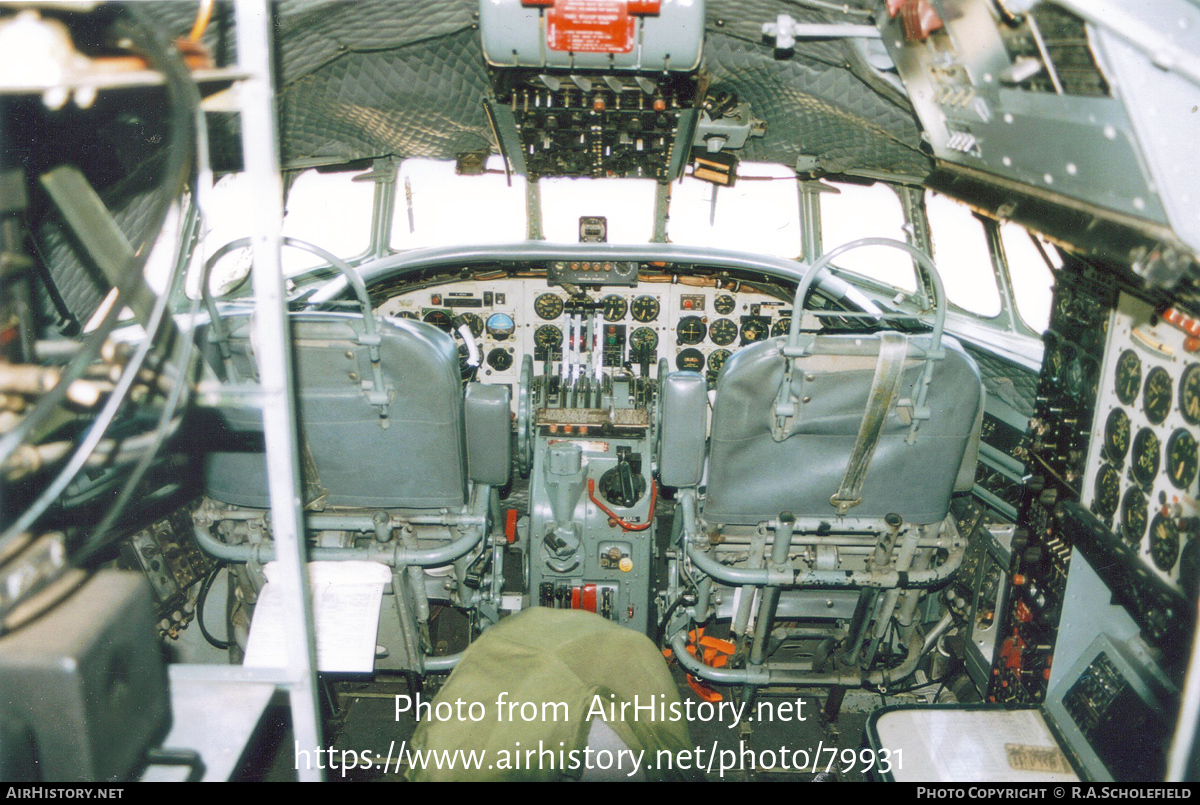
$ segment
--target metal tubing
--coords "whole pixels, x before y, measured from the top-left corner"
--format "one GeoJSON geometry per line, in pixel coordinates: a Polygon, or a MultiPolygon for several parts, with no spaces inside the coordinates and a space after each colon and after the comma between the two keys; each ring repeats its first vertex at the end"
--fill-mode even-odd
{"type": "MultiPolygon", "coordinates": [[[[424,567],[438,567],[447,565],[467,553],[481,542],[486,533],[486,515],[471,516],[469,526],[462,537],[437,548],[413,549],[398,544],[387,546],[378,545],[364,548],[315,548],[310,551],[311,561],[338,561],[359,560],[379,562],[394,567],[413,565],[424,567]]],[[[271,542],[230,545],[215,538],[209,530],[211,514],[199,512],[194,524],[194,534],[201,548],[206,552],[224,562],[243,563],[253,561],[261,564],[275,559],[275,548],[271,542]]],[[[486,510],[490,487],[482,485],[476,488],[476,498],[473,508],[479,509],[481,499],[486,510]]],[[[368,525],[360,530],[374,532],[375,526],[372,517],[362,517],[368,525]]],[[[330,530],[355,530],[344,526],[330,530]]]]}
{"type": "Polygon", "coordinates": [[[740,669],[716,668],[706,665],[688,653],[686,635],[681,631],[672,638],[671,645],[675,658],[685,670],[697,677],[720,684],[761,686],[770,685],[785,685],[823,687],[838,685],[848,687],[859,687],[868,684],[878,687],[885,687],[912,674],[920,660],[923,640],[918,632],[909,643],[908,655],[902,664],[893,669],[885,669],[868,673],[852,670],[818,674],[772,669],[771,665],[750,666],[740,669]]]}
{"type": "Polygon", "coordinates": [[[728,586],[760,586],[777,585],[785,587],[832,588],[844,589],[869,588],[889,589],[897,587],[916,588],[935,587],[955,573],[961,565],[965,552],[965,543],[954,549],[945,563],[932,570],[906,573],[893,569],[882,571],[830,571],[806,570],[782,572],[767,568],[760,569],[738,568],[723,565],[688,542],[685,548],[687,556],[699,570],[728,586]]]}

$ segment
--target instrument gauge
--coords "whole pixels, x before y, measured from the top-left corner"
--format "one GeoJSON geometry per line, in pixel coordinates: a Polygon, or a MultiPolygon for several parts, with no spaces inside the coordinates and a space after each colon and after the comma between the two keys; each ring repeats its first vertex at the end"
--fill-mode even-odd
{"type": "Polygon", "coordinates": [[[1172,485],[1181,490],[1187,490],[1197,476],[1198,454],[1197,442],[1194,436],[1187,430],[1181,428],[1174,431],[1168,439],[1166,451],[1166,470],[1172,485]]]}
{"type": "Polygon", "coordinates": [[[1137,397],[1141,382],[1141,361],[1138,355],[1132,350],[1125,350],[1119,357],[1116,368],[1115,388],[1118,399],[1125,405],[1131,405],[1137,397]]]}
{"type": "Polygon", "coordinates": [[[601,302],[604,319],[609,322],[618,322],[625,318],[628,308],[628,304],[622,296],[615,294],[604,296],[601,302]]]}
{"type": "Polygon", "coordinates": [[[686,371],[702,371],[705,365],[705,357],[698,349],[692,348],[688,348],[683,350],[676,355],[676,365],[679,370],[686,371]]]}
{"type": "Polygon", "coordinates": [[[414,320],[418,320],[419,318],[418,314],[412,311],[404,310],[406,311],[401,311],[395,314],[398,318],[414,320]]]}
{"type": "Polygon", "coordinates": [[[753,316],[746,316],[742,318],[741,335],[741,341],[742,345],[759,342],[768,337],[770,328],[769,320],[763,317],[753,316]]]}
{"type": "Polygon", "coordinates": [[[648,323],[657,319],[660,309],[659,301],[652,296],[644,295],[635,298],[630,307],[633,318],[637,321],[643,323],[648,323]]]}
{"type": "Polygon", "coordinates": [[[715,380],[723,366],[731,355],[731,351],[724,349],[717,349],[710,353],[707,360],[707,366],[710,380],[715,380]]]}
{"type": "Polygon", "coordinates": [[[1051,381],[1058,382],[1063,380],[1066,368],[1074,353],[1072,348],[1059,342],[1055,339],[1047,345],[1045,361],[1048,376],[1051,381]]]}
{"type": "Polygon", "coordinates": [[[720,315],[727,316],[735,310],[736,306],[736,301],[733,296],[726,294],[722,294],[717,296],[714,302],[714,310],[720,315]]]}
{"type": "Polygon", "coordinates": [[[453,320],[448,311],[440,309],[431,309],[424,313],[422,320],[437,327],[445,332],[451,332],[453,329],[453,320]]]}
{"type": "Polygon", "coordinates": [[[774,322],[771,328],[770,335],[773,337],[788,336],[791,325],[791,317],[781,317],[774,322]]]}
{"type": "Polygon", "coordinates": [[[556,352],[561,348],[563,341],[563,334],[561,329],[554,325],[542,325],[535,331],[534,338],[535,346],[544,350],[551,350],[556,352]]]}
{"type": "Polygon", "coordinates": [[[534,311],[541,319],[551,320],[559,318],[563,314],[564,304],[562,298],[553,293],[545,293],[536,297],[534,304],[534,311]]]}
{"type": "Polygon", "coordinates": [[[738,325],[730,319],[722,318],[715,321],[709,329],[709,337],[712,342],[720,346],[726,346],[733,343],[737,339],[738,333],[738,325]]]}
{"type": "Polygon", "coordinates": [[[1142,428],[1135,437],[1133,442],[1132,471],[1134,478],[1145,487],[1151,485],[1157,475],[1160,465],[1160,454],[1161,446],[1160,441],[1153,431],[1148,428],[1142,428]]]}
{"type": "Polygon", "coordinates": [[[1148,420],[1153,424],[1161,424],[1169,414],[1173,397],[1173,382],[1167,370],[1161,367],[1155,367],[1147,375],[1143,392],[1143,408],[1148,420]]]}
{"type": "Polygon", "coordinates": [[[463,312],[461,317],[467,324],[471,333],[476,339],[480,337],[484,330],[484,321],[479,315],[469,312],[463,312]]]}
{"type": "Polygon", "coordinates": [[[500,348],[494,348],[488,354],[486,360],[488,365],[497,372],[504,372],[511,368],[513,364],[513,357],[506,349],[500,348]]]}
{"type": "Polygon", "coordinates": [[[1094,498],[1092,508],[1100,516],[1106,519],[1111,518],[1116,511],[1120,502],[1120,474],[1117,469],[1110,464],[1105,464],[1100,470],[1096,477],[1094,498]]]}
{"type": "Polygon", "coordinates": [[[654,329],[647,327],[641,327],[634,330],[630,337],[630,343],[634,350],[648,350],[652,352],[657,349],[659,339],[657,334],[654,329]]]}
{"type": "Polygon", "coordinates": [[[1077,397],[1087,392],[1091,393],[1091,381],[1094,376],[1094,363],[1091,359],[1077,356],[1068,363],[1065,379],[1065,388],[1070,395],[1077,397]]]}
{"type": "Polygon", "coordinates": [[[1129,450],[1131,437],[1131,426],[1129,418],[1123,409],[1115,408],[1109,415],[1106,421],[1104,433],[1104,448],[1109,459],[1119,466],[1124,460],[1129,450]]]}
{"type": "Polygon", "coordinates": [[[466,344],[460,341],[457,347],[457,353],[460,372],[464,379],[468,379],[467,375],[471,372],[471,368],[468,362],[470,359],[470,351],[466,344]]]}
{"type": "Polygon", "coordinates": [[[701,318],[696,316],[686,316],[679,320],[677,328],[677,339],[680,344],[691,345],[700,343],[705,337],[707,333],[707,326],[701,318]]]}
{"type": "Polygon", "coordinates": [[[1124,494],[1121,504],[1121,519],[1122,533],[1126,542],[1134,546],[1139,545],[1146,530],[1148,519],[1147,499],[1137,487],[1130,487],[1124,494]]]}
{"type": "Polygon", "coordinates": [[[1178,528],[1172,519],[1159,513],[1155,515],[1150,525],[1150,554],[1155,564],[1159,569],[1168,572],[1174,567],[1180,551],[1180,538],[1178,528]]]}
{"type": "Polygon", "coordinates": [[[486,332],[495,340],[502,341],[512,337],[515,331],[515,323],[512,317],[504,313],[494,313],[486,320],[486,332]]]}
{"type": "Polygon", "coordinates": [[[1194,425],[1200,425],[1200,363],[1192,363],[1184,371],[1181,377],[1179,387],[1179,405],[1181,414],[1187,423],[1194,425]]]}

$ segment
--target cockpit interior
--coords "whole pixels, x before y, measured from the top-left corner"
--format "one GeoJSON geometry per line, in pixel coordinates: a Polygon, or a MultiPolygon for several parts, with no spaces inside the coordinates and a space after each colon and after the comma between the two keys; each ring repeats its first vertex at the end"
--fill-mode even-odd
{"type": "Polygon", "coordinates": [[[223,780],[689,780],[1171,784],[1199,777],[1200,655],[1194,641],[1200,576],[1200,10],[1193,0],[724,0],[160,1],[0,3],[0,779],[18,784],[223,780]]]}

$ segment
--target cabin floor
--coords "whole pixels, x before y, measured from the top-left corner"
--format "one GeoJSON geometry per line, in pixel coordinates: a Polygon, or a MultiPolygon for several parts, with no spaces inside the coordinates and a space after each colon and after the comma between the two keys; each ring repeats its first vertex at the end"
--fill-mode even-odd
{"type": "MultiPolygon", "coordinates": [[[[707,781],[864,781],[869,775],[858,762],[844,763],[842,751],[857,753],[866,746],[864,729],[870,712],[884,705],[934,701],[944,688],[935,683],[887,697],[863,690],[844,691],[841,704],[829,718],[825,709],[832,693],[826,688],[779,690],[759,693],[745,712],[752,713],[765,701],[782,717],[757,719],[730,726],[733,719],[688,722],[690,736],[706,765],[712,751],[752,752],[757,759],[770,750],[776,753],[775,765],[768,768],[733,763],[739,767],[722,772],[717,762],[703,772],[690,772],[692,779],[707,781]],[[808,766],[798,770],[790,759],[786,768],[777,759],[782,746],[793,759],[800,750],[807,750],[808,766]]],[[[396,714],[396,696],[421,694],[424,701],[432,700],[446,676],[433,676],[422,682],[400,674],[378,675],[372,679],[321,678],[320,691],[325,730],[324,745],[334,747],[339,767],[344,753],[370,751],[382,759],[410,738],[418,725],[410,712],[396,714]]],[[[248,751],[239,779],[270,781],[295,780],[295,757],[286,699],[280,697],[264,716],[258,735],[248,751]]],[[[431,633],[438,654],[451,653],[466,646],[467,620],[451,607],[437,609],[431,633]]],[[[326,778],[331,781],[401,781],[407,769],[393,758],[386,771],[378,763],[372,768],[326,769],[326,778]]],[[[516,477],[513,484],[502,492],[502,506],[528,510],[527,483],[516,477]]],[[[660,498],[657,510],[660,549],[666,549],[673,510],[671,501],[660,498]]],[[[681,699],[699,705],[702,700],[688,682],[684,671],[673,663],[672,668],[681,699]]],[[[506,581],[506,591],[515,592],[523,583],[515,577],[506,581]]],[[[521,566],[514,556],[505,569],[514,571],[521,566]]]]}
{"type": "MultiPolygon", "coordinates": [[[[864,729],[870,710],[884,703],[880,696],[858,691],[848,694],[836,719],[828,723],[821,713],[829,693],[824,689],[802,693],[773,694],[759,698],[774,702],[803,700],[804,721],[763,721],[730,727],[729,723],[689,721],[690,736],[706,761],[711,748],[739,752],[746,748],[757,754],[786,747],[789,753],[806,748],[810,756],[819,749],[821,755],[816,773],[811,766],[803,770],[782,767],[737,769],[721,773],[716,765],[708,772],[692,772],[691,780],[720,782],[773,781],[863,781],[869,778],[856,764],[846,772],[839,759],[830,764],[830,747],[856,752],[865,746],[864,729]]],[[[396,747],[410,739],[417,725],[409,712],[396,716],[395,696],[417,693],[402,676],[365,681],[322,682],[322,705],[327,711],[324,740],[340,759],[343,750],[357,752],[368,749],[384,757],[393,741],[396,747]]],[[[295,779],[293,743],[285,700],[265,713],[258,739],[251,747],[238,780],[261,781],[286,781],[295,779]]],[[[402,781],[407,769],[393,762],[385,773],[381,768],[327,769],[327,781],[402,781]]],[[[702,701],[685,681],[682,670],[674,669],[682,700],[702,701]]],[[[428,684],[421,690],[423,697],[432,697],[436,690],[428,684]]],[[[902,700],[888,697],[888,705],[902,700]]]]}

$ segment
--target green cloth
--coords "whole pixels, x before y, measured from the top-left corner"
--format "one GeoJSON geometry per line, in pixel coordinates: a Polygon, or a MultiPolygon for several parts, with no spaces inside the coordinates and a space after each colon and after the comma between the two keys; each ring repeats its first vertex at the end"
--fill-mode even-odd
{"type": "MultiPolygon", "coordinates": [[[[534,607],[507,619],[482,634],[467,650],[432,704],[461,701],[464,714],[472,701],[483,705],[483,721],[425,719],[419,724],[410,744],[416,750],[486,750],[486,756],[480,769],[409,768],[408,780],[563,780],[579,778],[585,770],[562,770],[555,757],[554,768],[526,767],[524,750],[544,748],[565,752],[581,750],[575,757],[582,762],[590,727],[588,712],[599,695],[607,713],[612,703],[632,702],[665,704],[667,716],[680,701],[678,690],[662,654],[647,637],[586,611],[534,607]],[[521,720],[521,705],[532,702],[540,715],[543,703],[566,703],[566,718],[558,707],[559,720],[521,720]],[[506,704],[498,717],[497,698],[505,692],[505,701],[517,703],[510,722],[506,704]],[[513,761],[513,751],[520,751],[520,768],[486,768],[513,761]]],[[[657,750],[677,751],[692,749],[686,721],[649,720],[645,709],[635,721],[630,708],[624,720],[605,720],[632,751],[646,750],[642,767],[653,766],[657,750]]],[[[648,779],[665,779],[671,772],[645,769],[648,779]]],[[[542,766],[550,765],[543,755],[542,766]]]]}

